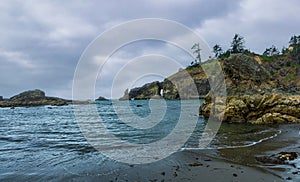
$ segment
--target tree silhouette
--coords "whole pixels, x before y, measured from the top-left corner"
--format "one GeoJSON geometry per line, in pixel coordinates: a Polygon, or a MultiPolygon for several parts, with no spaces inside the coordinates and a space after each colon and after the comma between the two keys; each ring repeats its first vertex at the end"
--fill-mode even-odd
{"type": "Polygon", "coordinates": [[[268,56],[279,55],[280,53],[277,48],[273,45],[271,47],[266,49],[263,54],[263,55],[268,56]]]}
{"type": "Polygon", "coordinates": [[[197,60],[200,65],[201,63],[201,57],[200,53],[201,51],[199,43],[195,43],[192,47],[191,49],[195,51],[192,53],[196,54],[195,64],[196,63],[197,65],[197,60]]]}
{"type": "Polygon", "coordinates": [[[213,52],[215,53],[215,57],[217,57],[222,54],[222,49],[220,45],[216,44],[213,48],[213,52]]]}
{"type": "Polygon", "coordinates": [[[239,34],[235,34],[231,43],[231,53],[242,53],[244,50],[245,45],[244,47],[245,40],[244,42],[244,37],[240,36],[239,34]]]}

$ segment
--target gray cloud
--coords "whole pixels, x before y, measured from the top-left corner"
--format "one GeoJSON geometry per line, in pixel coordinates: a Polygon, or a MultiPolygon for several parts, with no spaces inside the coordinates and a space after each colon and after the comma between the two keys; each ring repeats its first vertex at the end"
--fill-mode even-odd
{"type": "MultiPolygon", "coordinates": [[[[300,9],[300,2],[296,0],[283,1],[275,0],[242,0],[238,1],[234,0],[225,1],[221,0],[172,0],[162,1],[158,0],[148,1],[83,1],[79,0],[69,1],[47,0],[43,1],[31,0],[25,1],[3,0],[0,6],[0,74],[0,94],[9,97],[24,90],[38,88],[45,90],[47,94],[70,98],[71,93],[73,75],[78,61],[83,51],[93,39],[104,31],[119,23],[133,19],[142,18],[164,18],[177,21],[197,31],[212,46],[216,43],[221,44],[224,48],[228,48],[232,37],[234,33],[239,33],[246,37],[246,45],[253,50],[260,52],[273,43],[279,47],[286,45],[291,35],[299,33],[300,25],[300,19],[298,13],[300,9]]],[[[139,50],[129,49],[131,57],[157,49],[159,53],[169,52],[165,55],[182,55],[166,46],[159,46],[152,48],[148,46],[139,46],[139,50]]],[[[103,93],[100,90],[98,94],[102,94],[106,96],[107,92],[103,93]]],[[[110,68],[116,68],[112,64],[110,68]]],[[[115,61],[116,65],[120,63],[115,61]]],[[[100,83],[106,85],[108,83],[100,83]]]]}

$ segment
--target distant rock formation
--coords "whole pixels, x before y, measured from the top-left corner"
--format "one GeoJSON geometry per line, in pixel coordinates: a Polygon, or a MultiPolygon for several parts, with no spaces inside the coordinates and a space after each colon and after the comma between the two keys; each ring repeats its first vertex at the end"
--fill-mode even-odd
{"type": "Polygon", "coordinates": [[[11,99],[0,100],[0,107],[13,107],[11,108],[18,107],[28,107],[35,106],[48,105],[59,106],[66,105],[71,101],[63,99],[54,97],[47,97],[43,91],[37,89],[35,90],[26,91],[10,98],[11,99]]]}
{"type": "Polygon", "coordinates": [[[129,92],[128,88],[124,91],[124,95],[120,98],[118,99],[121,100],[129,100],[129,92]]]}
{"type": "Polygon", "coordinates": [[[104,97],[100,96],[99,96],[95,101],[106,101],[109,100],[104,97]]]}

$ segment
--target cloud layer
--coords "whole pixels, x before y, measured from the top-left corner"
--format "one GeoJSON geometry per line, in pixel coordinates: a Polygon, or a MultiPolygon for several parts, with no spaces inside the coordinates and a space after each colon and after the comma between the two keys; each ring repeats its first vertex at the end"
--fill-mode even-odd
{"type": "MultiPolygon", "coordinates": [[[[245,37],[247,47],[260,53],[273,44],[280,48],[286,46],[291,35],[299,34],[300,24],[300,2],[296,0],[281,1],[277,0],[231,0],[227,1],[219,0],[173,0],[161,1],[157,0],[149,1],[87,1],[77,0],[71,1],[46,0],[42,1],[32,0],[25,1],[11,0],[4,0],[0,5],[0,64],[0,95],[8,97],[25,90],[37,88],[43,89],[50,95],[71,98],[72,92],[72,81],[78,60],[85,49],[93,39],[106,30],[125,21],[143,18],[161,18],[173,20],[183,24],[198,32],[211,46],[218,43],[225,49],[229,47],[231,39],[234,33],[239,33],[245,37]]],[[[153,52],[166,53],[166,55],[181,55],[176,53],[166,45],[150,44],[140,44],[137,51],[133,48],[116,55],[114,63],[118,64],[128,54],[131,59],[142,53],[153,52]]],[[[99,89],[96,93],[105,96],[109,96],[108,91],[99,89]]],[[[106,69],[115,68],[112,62],[106,69]]],[[[104,70],[106,74],[111,70],[104,70]]],[[[106,85],[106,83],[101,83],[97,85],[106,85]]]]}

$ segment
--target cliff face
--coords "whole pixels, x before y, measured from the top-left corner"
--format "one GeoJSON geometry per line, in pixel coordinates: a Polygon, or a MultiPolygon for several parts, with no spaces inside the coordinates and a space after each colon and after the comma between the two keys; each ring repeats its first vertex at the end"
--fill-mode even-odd
{"type": "Polygon", "coordinates": [[[132,89],[129,93],[129,99],[133,99],[131,98],[138,99],[147,99],[156,98],[160,98],[160,91],[162,88],[161,83],[157,81],[155,82],[149,83],[144,85],[144,86],[132,89]]]}
{"type": "Polygon", "coordinates": [[[283,123],[300,123],[300,101],[299,62],[290,58],[289,55],[276,57],[271,60],[263,61],[255,59],[256,64],[251,57],[246,56],[235,55],[227,59],[221,61],[222,66],[225,74],[228,97],[224,107],[219,103],[215,99],[213,91],[208,94],[203,103],[199,108],[199,114],[207,118],[211,116],[223,121],[239,123],[266,124],[283,123]],[[222,116],[224,110],[224,116],[222,116]]]}
{"type": "Polygon", "coordinates": [[[225,77],[226,88],[227,90],[227,95],[242,95],[246,94],[265,93],[271,93],[273,89],[277,89],[276,83],[272,80],[269,72],[260,64],[252,57],[244,55],[237,54],[225,59],[220,61],[221,66],[222,66],[225,77]]]}
{"type": "Polygon", "coordinates": [[[66,100],[54,97],[49,97],[45,96],[45,92],[37,89],[35,90],[27,91],[19,94],[10,98],[11,99],[6,99],[0,100],[0,107],[20,107],[24,106],[28,107],[32,106],[51,105],[61,106],[62,105],[66,105],[68,101],[66,100]]]}

